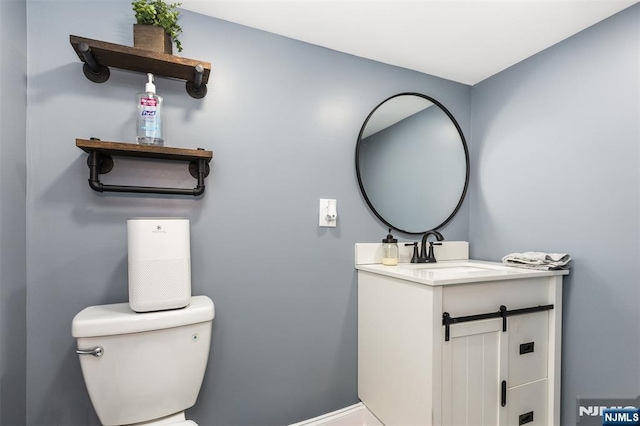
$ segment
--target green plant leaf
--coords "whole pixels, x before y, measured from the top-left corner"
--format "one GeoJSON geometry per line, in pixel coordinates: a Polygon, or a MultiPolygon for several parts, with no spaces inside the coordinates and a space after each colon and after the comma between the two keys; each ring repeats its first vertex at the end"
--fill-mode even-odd
{"type": "Polygon", "coordinates": [[[181,13],[177,9],[182,3],[174,3],[168,4],[162,0],[134,0],[131,4],[138,24],[159,26],[163,28],[175,43],[179,53],[183,50],[180,42],[177,37],[182,33],[182,28],[177,22],[181,13]]]}

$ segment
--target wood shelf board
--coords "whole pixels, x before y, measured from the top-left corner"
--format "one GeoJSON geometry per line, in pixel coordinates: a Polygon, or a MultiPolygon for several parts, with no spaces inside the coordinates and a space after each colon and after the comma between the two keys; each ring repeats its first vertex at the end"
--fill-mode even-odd
{"type": "Polygon", "coordinates": [[[156,75],[190,81],[194,80],[194,67],[200,63],[204,68],[202,83],[207,85],[212,65],[208,62],[185,58],[163,53],[150,51],[132,47],[70,35],[70,42],[80,60],[84,62],[84,58],[79,49],[79,44],[85,42],[90,48],[93,56],[99,65],[144,73],[150,72],[156,75]]]}
{"type": "Polygon", "coordinates": [[[96,140],[76,139],[76,146],[84,151],[88,153],[95,151],[109,155],[136,157],[185,161],[193,161],[204,160],[209,163],[213,157],[213,152],[205,150],[192,149],[169,147],[163,147],[148,145],[141,145],[133,143],[112,142],[96,140]]]}

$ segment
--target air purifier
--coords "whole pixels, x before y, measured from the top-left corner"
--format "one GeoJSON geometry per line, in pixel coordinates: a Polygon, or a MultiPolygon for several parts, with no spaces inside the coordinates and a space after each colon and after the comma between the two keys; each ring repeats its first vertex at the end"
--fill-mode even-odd
{"type": "Polygon", "coordinates": [[[181,218],[159,217],[160,218],[144,217],[127,219],[128,255],[129,303],[132,310],[139,312],[144,312],[166,310],[182,308],[188,305],[191,297],[190,238],[189,219],[181,218]]]}

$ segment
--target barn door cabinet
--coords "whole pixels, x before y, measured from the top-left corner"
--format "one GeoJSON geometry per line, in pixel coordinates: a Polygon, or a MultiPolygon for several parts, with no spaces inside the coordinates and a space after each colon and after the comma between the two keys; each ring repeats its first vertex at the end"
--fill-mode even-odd
{"type": "Polygon", "coordinates": [[[569,271],[534,271],[507,267],[500,264],[467,260],[429,265],[356,265],[358,272],[358,391],[360,399],[386,426],[423,425],[454,426],[516,425],[541,426],[560,425],[560,388],[562,277],[569,271]]]}

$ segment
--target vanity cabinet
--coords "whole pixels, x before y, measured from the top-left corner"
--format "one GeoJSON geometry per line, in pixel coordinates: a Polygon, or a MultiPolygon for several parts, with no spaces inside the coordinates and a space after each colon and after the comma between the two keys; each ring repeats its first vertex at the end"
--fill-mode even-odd
{"type": "Polygon", "coordinates": [[[386,426],[429,425],[455,426],[502,425],[520,425],[539,426],[560,425],[560,372],[562,277],[568,271],[518,271],[495,264],[495,269],[484,272],[461,272],[457,280],[455,273],[441,275],[439,280],[406,267],[383,267],[379,265],[357,265],[358,273],[358,391],[360,399],[386,426]]]}

